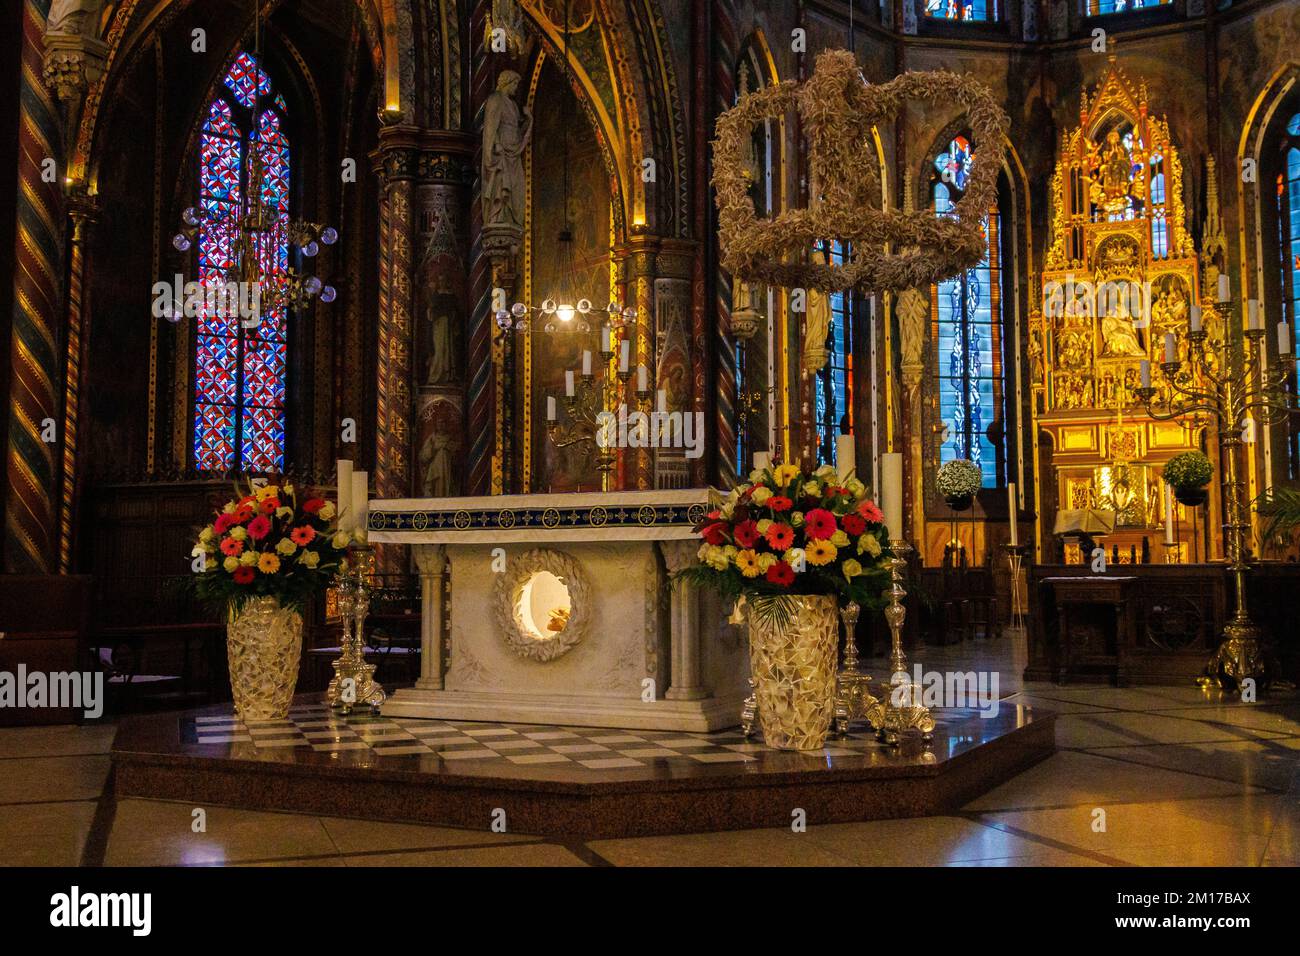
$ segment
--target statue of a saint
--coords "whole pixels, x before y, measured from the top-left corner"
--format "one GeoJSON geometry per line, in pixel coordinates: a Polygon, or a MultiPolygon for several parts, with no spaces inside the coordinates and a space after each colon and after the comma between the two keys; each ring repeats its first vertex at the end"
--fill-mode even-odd
{"type": "Polygon", "coordinates": [[[921,366],[929,310],[927,297],[914,287],[903,291],[898,299],[897,314],[898,314],[903,368],[921,366]]]}
{"type": "Polygon", "coordinates": [[[1113,312],[1102,318],[1103,357],[1144,355],[1145,351],[1138,337],[1126,305],[1121,302],[1113,312]]]}
{"type": "Polygon", "coordinates": [[[513,97],[520,83],[520,74],[506,69],[498,76],[496,89],[487,99],[484,106],[481,177],[481,200],[484,226],[506,226],[522,230],[525,218],[525,185],[523,157],[531,133],[532,119],[530,110],[520,110],[513,97]]]}
{"type": "Polygon", "coordinates": [[[52,0],[47,20],[46,33],[97,38],[99,27],[99,15],[104,0],[52,0]]]}
{"type": "MultiPolygon", "coordinates": [[[[809,372],[816,372],[825,366],[829,358],[829,353],[826,346],[830,333],[832,315],[829,297],[823,292],[808,288],[806,300],[805,331],[803,342],[802,367],[809,372]]],[[[820,249],[814,249],[811,260],[814,265],[826,265],[825,257],[820,249]]]]}

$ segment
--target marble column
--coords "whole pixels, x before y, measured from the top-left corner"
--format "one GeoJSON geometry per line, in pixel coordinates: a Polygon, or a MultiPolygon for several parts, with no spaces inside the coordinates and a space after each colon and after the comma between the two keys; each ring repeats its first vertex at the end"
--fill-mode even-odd
{"type": "MultiPolygon", "coordinates": [[[[670,684],[665,697],[670,700],[698,700],[710,696],[709,690],[703,686],[699,620],[699,594],[697,586],[677,577],[670,582],[670,615],[671,645],[670,684]]],[[[659,546],[669,574],[674,575],[697,561],[698,540],[692,539],[683,541],[660,541],[659,546]]]]}
{"type": "Polygon", "coordinates": [[[446,640],[444,629],[444,576],[446,565],[446,550],[444,545],[419,545],[412,548],[421,583],[421,672],[415,686],[423,690],[441,690],[444,686],[444,651],[446,640]]]}

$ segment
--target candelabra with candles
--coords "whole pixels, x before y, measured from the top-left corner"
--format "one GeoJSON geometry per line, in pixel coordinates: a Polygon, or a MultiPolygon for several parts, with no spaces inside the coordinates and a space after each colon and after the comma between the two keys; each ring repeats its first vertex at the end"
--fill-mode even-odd
{"type": "MultiPolygon", "coordinates": [[[[1240,458],[1247,431],[1281,422],[1297,405],[1285,388],[1289,370],[1283,361],[1269,367],[1262,356],[1265,332],[1257,301],[1248,301],[1246,327],[1239,336],[1234,335],[1227,319],[1233,309],[1226,275],[1219,278],[1218,310],[1225,320],[1222,340],[1212,340],[1202,326],[1200,307],[1191,307],[1186,362],[1179,359],[1175,334],[1166,333],[1161,371],[1168,391],[1161,405],[1157,388],[1152,386],[1150,362],[1141,361],[1141,385],[1134,390],[1153,420],[1166,421],[1204,413],[1217,419],[1224,479],[1225,518],[1223,524],[1228,563],[1234,581],[1235,613],[1223,629],[1223,641],[1207,664],[1207,676],[1222,686],[1229,682],[1238,686],[1246,679],[1262,680],[1268,675],[1262,646],[1263,630],[1249,618],[1245,576],[1249,568],[1248,541],[1250,526],[1240,458]]],[[[1290,329],[1285,322],[1277,323],[1279,355],[1292,353],[1290,329]]]]}
{"type": "Polygon", "coordinates": [[[368,706],[373,714],[378,713],[387,696],[380,683],[374,680],[376,665],[365,661],[364,621],[368,614],[370,599],[370,577],[374,570],[375,557],[373,549],[363,543],[349,548],[346,566],[340,571],[337,590],[339,611],[343,624],[340,657],[333,662],[334,675],[325,693],[326,705],[347,715],[356,707],[368,706]]]}

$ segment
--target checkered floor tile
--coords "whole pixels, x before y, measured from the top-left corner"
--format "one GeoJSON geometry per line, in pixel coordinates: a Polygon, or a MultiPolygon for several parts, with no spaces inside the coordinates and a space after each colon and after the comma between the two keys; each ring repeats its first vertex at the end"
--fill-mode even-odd
{"type": "MultiPolygon", "coordinates": [[[[738,729],[709,734],[674,731],[630,731],[601,728],[486,723],[336,714],[323,705],[296,706],[285,720],[243,723],[234,715],[187,717],[181,721],[184,742],[202,744],[250,743],[258,749],[305,748],[320,752],[368,750],[379,756],[435,754],[447,761],[506,761],[516,764],[568,764],[599,770],[652,766],[656,760],[684,761],[695,764],[754,764],[770,751],[758,740],[746,740],[738,729]]],[[[880,747],[867,727],[857,726],[847,738],[831,740],[818,756],[841,757],[862,756],[880,747]]]]}

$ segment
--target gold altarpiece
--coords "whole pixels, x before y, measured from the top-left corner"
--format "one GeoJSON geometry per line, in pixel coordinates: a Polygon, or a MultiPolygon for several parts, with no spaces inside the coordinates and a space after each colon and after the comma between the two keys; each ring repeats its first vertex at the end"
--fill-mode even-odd
{"type": "MultiPolygon", "coordinates": [[[[1165,495],[1160,476],[1164,462],[1178,452],[1202,446],[1202,431],[1211,429],[1204,446],[1214,462],[1218,444],[1209,421],[1156,422],[1140,412],[1133,388],[1140,384],[1140,361],[1149,359],[1157,384],[1168,333],[1173,332],[1180,357],[1185,357],[1190,308],[1202,302],[1202,266],[1187,230],[1182,162],[1165,119],[1150,115],[1145,83],[1133,84],[1111,55],[1107,71],[1091,96],[1083,91],[1079,126],[1063,134],[1052,184],[1051,238],[1041,277],[1041,301],[1031,316],[1031,375],[1042,506],[1037,541],[1040,560],[1055,561],[1054,530],[1058,513],[1067,509],[1098,508],[1116,513],[1115,530],[1103,539],[1109,556],[1117,545],[1122,563],[1149,538],[1151,561],[1164,562],[1165,495]]],[[[1175,502],[1178,544],[1172,559],[1184,561],[1221,556],[1216,534],[1204,532],[1219,525],[1218,506],[1214,497],[1195,519],[1202,545],[1194,544],[1193,515],[1175,502]]],[[[1220,320],[1207,303],[1202,316],[1212,333],[1220,320]]],[[[1078,548],[1065,547],[1066,561],[1079,561],[1078,548]]]]}

